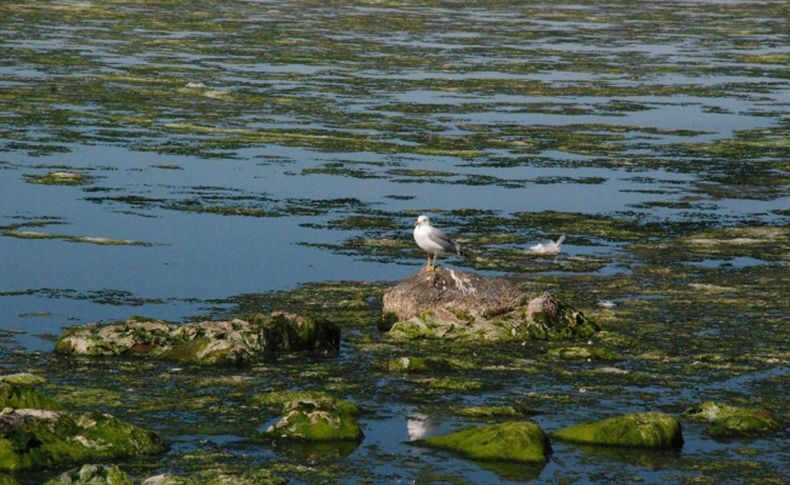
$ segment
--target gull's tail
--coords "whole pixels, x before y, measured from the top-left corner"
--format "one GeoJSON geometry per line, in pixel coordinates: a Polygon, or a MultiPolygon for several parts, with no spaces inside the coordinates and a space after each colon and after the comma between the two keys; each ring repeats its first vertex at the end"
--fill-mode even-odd
{"type": "Polygon", "coordinates": [[[556,241],[556,243],[554,244],[558,245],[562,244],[564,241],[566,237],[564,234],[556,241]]]}

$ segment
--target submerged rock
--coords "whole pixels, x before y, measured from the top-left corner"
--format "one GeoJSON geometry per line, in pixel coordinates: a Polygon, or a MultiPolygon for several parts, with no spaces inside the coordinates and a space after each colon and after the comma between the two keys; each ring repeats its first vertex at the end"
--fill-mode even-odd
{"type": "Polygon", "coordinates": [[[243,364],[257,359],[265,353],[279,351],[320,350],[335,351],[339,348],[340,331],[338,326],[330,322],[283,312],[275,312],[268,316],[258,315],[249,320],[211,321],[181,325],[136,318],[112,324],[91,324],[67,329],[56,345],[56,352],[63,354],[95,356],[124,355],[145,355],[157,358],[201,365],[243,364]]]}
{"type": "Polygon", "coordinates": [[[628,414],[610,418],[599,421],[574,425],[552,433],[551,436],[562,440],[583,444],[646,448],[678,448],[682,446],[683,440],[680,423],[674,417],[662,413],[650,412],[628,414]]]}
{"type": "Polygon", "coordinates": [[[599,328],[586,319],[584,315],[547,292],[529,301],[513,283],[501,278],[488,278],[472,273],[438,268],[433,271],[422,271],[403,281],[386,292],[383,299],[383,320],[394,322],[389,331],[390,335],[400,338],[456,338],[478,340],[512,340],[568,338],[593,335],[599,328]]]}
{"type": "Polygon", "coordinates": [[[70,470],[47,482],[46,485],[132,485],[132,481],[125,472],[115,465],[98,465],[88,464],[81,467],[70,470]]]}
{"type": "Polygon", "coordinates": [[[770,411],[764,409],[742,408],[708,401],[686,410],[685,415],[690,418],[711,423],[708,432],[711,436],[720,437],[758,436],[772,433],[781,430],[783,426],[777,417],[770,411]]]}
{"type": "Polygon", "coordinates": [[[552,451],[549,438],[538,425],[532,422],[506,422],[488,426],[473,428],[468,428],[451,434],[414,441],[415,444],[454,451],[468,458],[479,460],[524,462],[543,462],[547,460],[552,451]]]}
{"type": "Polygon", "coordinates": [[[323,409],[328,409],[336,411],[340,413],[354,416],[359,415],[362,411],[358,404],[348,400],[338,399],[323,391],[276,391],[252,397],[252,403],[266,407],[277,408],[282,412],[286,412],[290,409],[295,407],[300,403],[311,403],[313,407],[323,409]]]}

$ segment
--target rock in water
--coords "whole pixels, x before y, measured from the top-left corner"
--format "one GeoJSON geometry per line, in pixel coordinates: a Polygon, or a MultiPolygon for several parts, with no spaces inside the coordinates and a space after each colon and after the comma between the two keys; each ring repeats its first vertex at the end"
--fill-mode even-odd
{"type": "Polygon", "coordinates": [[[118,466],[112,465],[93,465],[91,464],[70,470],[47,482],[45,485],[132,485],[132,480],[118,466]]]}
{"type": "Polygon", "coordinates": [[[666,414],[654,412],[645,412],[622,415],[594,422],[578,424],[551,433],[552,437],[571,442],[583,444],[645,448],[658,448],[662,449],[679,448],[683,445],[683,440],[680,423],[673,417],[666,414]]]}
{"type": "Polygon", "coordinates": [[[390,328],[390,335],[403,338],[460,338],[476,340],[509,340],[571,338],[591,335],[598,330],[597,326],[587,320],[584,315],[547,292],[530,301],[514,284],[504,278],[488,278],[473,273],[438,268],[433,271],[423,271],[401,282],[386,292],[383,299],[383,320],[395,323],[390,328]]]}
{"type": "Polygon", "coordinates": [[[707,422],[711,424],[707,432],[712,436],[718,438],[758,436],[770,434],[785,429],[783,425],[775,414],[765,409],[742,408],[708,401],[686,410],[685,414],[688,418],[707,422]]]}
{"type": "Polygon", "coordinates": [[[524,462],[543,462],[547,460],[552,451],[548,437],[537,424],[530,422],[506,422],[493,425],[466,429],[451,434],[414,441],[415,444],[444,449],[456,452],[468,458],[479,460],[524,462]]]}
{"type": "Polygon", "coordinates": [[[270,315],[257,315],[250,320],[210,321],[180,325],[160,321],[135,318],[112,324],[90,324],[68,329],[56,344],[56,353],[95,356],[128,355],[145,355],[162,359],[202,365],[214,365],[243,364],[256,360],[266,353],[281,351],[320,350],[336,351],[339,347],[340,328],[331,322],[283,312],[275,312],[270,315]]]}
{"type": "Polygon", "coordinates": [[[433,271],[422,271],[403,281],[386,292],[383,299],[384,313],[392,313],[401,321],[423,314],[427,310],[436,312],[441,316],[456,316],[460,314],[468,314],[472,316],[488,318],[512,311],[520,305],[521,293],[510,281],[499,278],[486,278],[473,273],[458,271],[438,267],[433,271]]]}

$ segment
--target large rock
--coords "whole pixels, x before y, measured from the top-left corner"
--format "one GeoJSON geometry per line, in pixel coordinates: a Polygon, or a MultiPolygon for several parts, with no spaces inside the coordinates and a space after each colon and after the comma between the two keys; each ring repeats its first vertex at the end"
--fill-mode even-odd
{"type": "Polygon", "coordinates": [[[422,271],[401,282],[386,292],[383,299],[383,320],[393,323],[389,331],[392,336],[403,338],[457,338],[479,340],[511,340],[568,338],[591,335],[599,329],[579,312],[547,292],[530,300],[510,281],[500,278],[488,278],[472,273],[438,268],[433,271],[422,271]]]}
{"type": "Polygon", "coordinates": [[[258,315],[249,320],[211,321],[181,325],[136,318],[112,324],[90,324],[68,329],[56,344],[56,352],[63,354],[94,356],[127,355],[144,355],[162,359],[202,365],[213,365],[242,364],[258,359],[265,353],[279,351],[320,350],[336,351],[339,347],[340,331],[336,324],[298,315],[280,312],[275,312],[268,316],[258,315]]]}
{"type": "Polygon", "coordinates": [[[594,422],[578,424],[551,433],[552,437],[567,441],[581,444],[615,446],[642,448],[658,448],[662,449],[679,448],[683,445],[683,440],[680,423],[673,417],[665,414],[653,412],[645,412],[622,415],[594,422]]]}
{"type": "Polygon", "coordinates": [[[505,422],[497,424],[475,428],[469,428],[447,435],[418,440],[412,443],[421,445],[453,451],[471,459],[493,461],[534,462],[543,462],[547,460],[552,451],[548,437],[537,424],[530,422],[505,422]]]}
{"type": "Polygon", "coordinates": [[[708,432],[711,436],[719,438],[759,436],[774,433],[785,428],[774,413],[764,409],[742,408],[708,401],[686,410],[685,414],[688,418],[703,421],[710,423],[708,432]]]}

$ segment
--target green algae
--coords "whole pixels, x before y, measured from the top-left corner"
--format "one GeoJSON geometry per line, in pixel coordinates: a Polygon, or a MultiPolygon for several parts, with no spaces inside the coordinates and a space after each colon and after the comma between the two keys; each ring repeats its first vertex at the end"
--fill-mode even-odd
{"type": "Polygon", "coordinates": [[[551,433],[551,436],[562,440],[583,444],[645,448],[678,448],[682,446],[683,440],[680,424],[674,417],[660,413],[636,413],[610,418],[595,422],[574,425],[551,433]]]}
{"type": "Polygon", "coordinates": [[[452,412],[457,415],[469,418],[479,419],[483,418],[518,417],[522,416],[525,414],[511,405],[504,405],[502,406],[476,406],[452,409],[452,412]]]}
{"type": "Polygon", "coordinates": [[[150,247],[154,244],[142,241],[124,239],[116,239],[103,237],[85,236],[80,236],[39,231],[25,230],[19,230],[24,227],[40,227],[52,224],[63,224],[63,222],[47,220],[33,221],[2,227],[2,232],[0,232],[3,236],[23,239],[46,240],[61,240],[74,243],[85,243],[106,246],[133,246],[150,247]]]}
{"type": "Polygon", "coordinates": [[[91,181],[92,177],[77,172],[58,171],[54,172],[49,172],[43,175],[27,174],[24,175],[26,181],[33,184],[48,185],[83,185],[91,181]]]}
{"type": "Polygon", "coordinates": [[[719,438],[759,436],[766,435],[782,430],[783,426],[776,415],[765,409],[744,408],[722,404],[718,404],[712,401],[706,401],[685,411],[685,417],[710,423],[708,432],[711,436],[719,438]]]}
{"type": "Polygon", "coordinates": [[[389,372],[404,373],[425,373],[455,371],[468,370],[474,368],[474,365],[466,361],[455,358],[445,358],[441,357],[433,358],[428,357],[424,358],[418,357],[400,357],[402,358],[387,360],[386,367],[389,372]]]}
{"type": "Polygon", "coordinates": [[[317,408],[329,408],[335,410],[340,413],[355,416],[360,414],[362,410],[358,404],[353,401],[338,399],[323,391],[274,391],[251,397],[251,403],[260,406],[284,410],[290,407],[293,403],[304,402],[313,402],[317,408]]]}
{"type": "Polygon", "coordinates": [[[537,424],[530,422],[506,422],[479,428],[469,428],[447,435],[430,438],[413,442],[415,444],[444,449],[456,452],[468,458],[478,460],[528,462],[542,462],[547,460],[552,450],[548,437],[537,424]]]}
{"type": "Polygon", "coordinates": [[[65,472],[58,476],[46,482],[46,485],[132,485],[132,481],[125,472],[115,465],[108,466],[100,465],[83,465],[82,467],[73,469],[65,472]]]}

